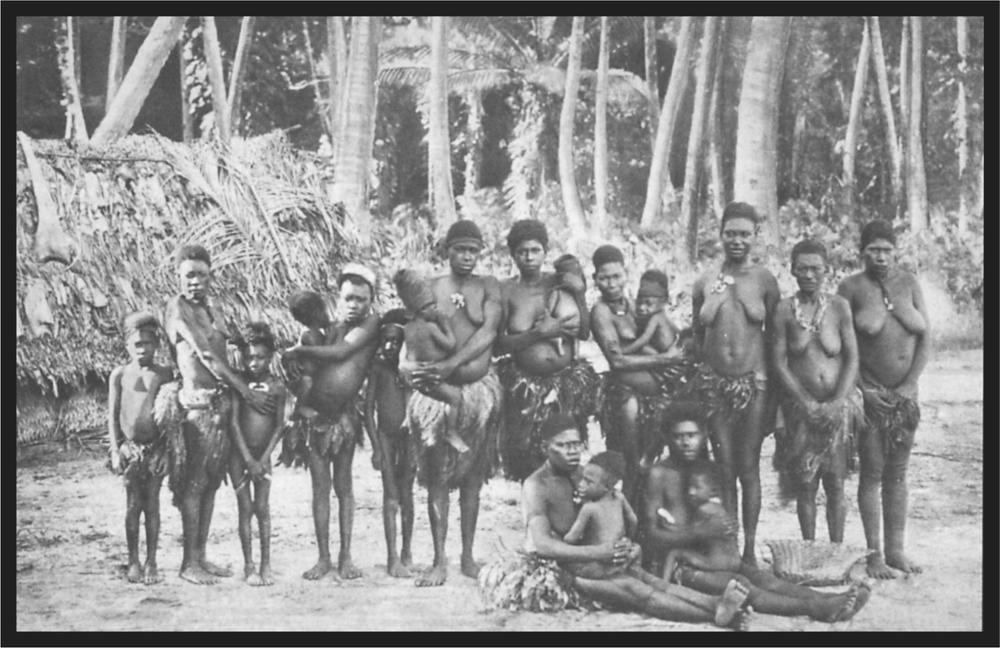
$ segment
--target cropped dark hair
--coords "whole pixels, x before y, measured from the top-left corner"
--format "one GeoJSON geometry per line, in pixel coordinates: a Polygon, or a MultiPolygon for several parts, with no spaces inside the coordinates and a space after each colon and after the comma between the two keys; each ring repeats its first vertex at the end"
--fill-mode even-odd
{"type": "Polygon", "coordinates": [[[666,424],[666,429],[670,431],[680,422],[689,421],[695,422],[702,431],[705,431],[706,418],[704,406],[700,403],[695,401],[676,401],[667,409],[666,424]]]}
{"type": "Polygon", "coordinates": [[[731,202],[725,208],[721,217],[720,229],[725,226],[726,222],[733,219],[741,218],[750,220],[756,225],[760,223],[760,218],[757,212],[753,206],[744,202],[731,202]]]}
{"type": "Polygon", "coordinates": [[[295,320],[306,326],[310,326],[321,323],[326,319],[326,306],[322,297],[316,292],[304,290],[294,292],[289,298],[288,303],[289,311],[295,320]]]}
{"type": "Polygon", "coordinates": [[[176,264],[179,265],[186,260],[191,260],[202,261],[211,267],[211,260],[210,255],[206,248],[197,244],[189,244],[181,247],[176,254],[176,264]]]}
{"type": "Polygon", "coordinates": [[[828,257],[826,249],[824,245],[818,241],[811,239],[803,239],[796,244],[792,249],[791,254],[791,264],[794,265],[797,257],[803,254],[818,254],[826,261],[828,257]]]}
{"type": "Polygon", "coordinates": [[[578,430],[578,426],[575,418],[566,413],[561,412],[557,412],[549,415],[543,423],[540,430],[540,434],[543,440],[547,441],[556,435],[568,429],[578,430]]]}
{"type": "Polygon", "coordinates": [[[273,352],[275,349],[275,338],[267,323],[259,321],[248,322],[244,336],[247,346],[254,345],[261,345],[273,352]]]}

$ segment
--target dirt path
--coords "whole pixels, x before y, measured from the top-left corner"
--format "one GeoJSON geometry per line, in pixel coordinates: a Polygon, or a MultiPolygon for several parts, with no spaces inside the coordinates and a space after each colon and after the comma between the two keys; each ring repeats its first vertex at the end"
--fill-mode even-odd
{"type": "MultiPolygon", "coordinates": [[[[305,471],[276,468],[272,487],[273,563],[277,584],[269,588],[250,588],[234,577],[215,587],[198,587],[182,581],[176,575],[181,556],[180,517],[164,486],[159,564],[167,579],[156,586],[128,585],[122,578],[126,556],[123,527],[124,495],[119,480],[102,469],[103,457],[74,456],[23,463],[17,473],[17,630],[479,630],[715,630],[710,626],[667,622],[619,612],[566,612],[554,614],[484,612],[474,582],[454,571],[445,587],[417,590],[411,580],[396,580],[386,576],[381,513],[381,484],[366,448],[355,459],[355,562],[366,574],[361,580],[306,582],[300,574],[315,562],[308,476],[305,471]]],[[[910,469],[909,553],[925,567],[924,575],[877,584],[869,605],[852,621],[831,625],[758,614],[751,627],[755,630],[977,631],[982,629],[982,351],[942,354],[930,365],[921,382],[923,417],[910,469]]],[[[521,540],[517,485],[497,478],[484,488],[476,547],[479,559],[490,560],[500,542],[513,549],[521,540]]],[[[795,538],[798,534],[793,502],[779,503],[776,476],[769,468],[774,439],[766,440],[762,457],[763,502],[759,538],[795,538]]],[[[231,488],[219,490],[209,549],[212,560],[240,569],[242,565],[236,529],[236,510],[231,488]]],[[[432,558],[425,495],[419,491],[414,547],[417,564],[425,566],[432,558]]],[[[846,542],[863,547],[864,541],[855,499],[851,497],[846,542]]],[[[460,552],[457,493],[452,506],[448,549],[454,564],[460,552]]],[[[856,493],[856,475],[847,486],[856,493]]]]}

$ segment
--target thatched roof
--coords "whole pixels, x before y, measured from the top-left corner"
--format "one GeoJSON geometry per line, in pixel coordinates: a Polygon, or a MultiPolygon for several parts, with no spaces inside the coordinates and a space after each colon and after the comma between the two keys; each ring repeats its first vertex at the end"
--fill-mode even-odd
{"type": "Polygon", "coordinates": [[[281,132],[245,141],[234,141],[232,150],[223,156],[208,143],[180,144],[155,136],[131,136],[108,148],[95,151],[62,141],[34,141],[30,143],[49,187],[63,229],[75,242],[79,252],[69,266],[57,261],[40,262],[34,246],[38,220],[34,187],[21,144],[17,153],[17,379],[20,387],[38,386],[45,393],[95,377],[102,379],[127,358],[121,333],[122,317],[133,310],[148,309],[161,316],[165,300],[176,292],[172,253],[181,243],[200,242],[212,253],[215,278],[214,303],[232,330],[238,330],[251,316],[269,321],[279,339],[289,343],[295,329],[285,307],[286,296],[297,287],[324,291],[350,251],[342,210],[328,202],[325,189],[330,170],[310,154],[292,150],[281,132]]]}

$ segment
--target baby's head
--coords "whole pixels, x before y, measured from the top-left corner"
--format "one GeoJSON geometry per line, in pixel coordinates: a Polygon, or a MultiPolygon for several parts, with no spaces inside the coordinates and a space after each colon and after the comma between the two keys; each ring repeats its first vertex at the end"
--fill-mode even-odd
{"type": "Polygon", "coordinates": [[[271,362],[275,349],[275,339],[268,325],[263,322],[256,321],[248,323],[243,337],[247,346],[244,360],[246,369],[250,376],[257,379],[263,378],[268,375],[271,362]]]}
{"type": "Polygon", "coordinates": [[[582,266],[578,258],[571,254],[564,254],[556,259],[553,264],[555,270],[561,282],[563,275],[571,274],[580,278],[586,288],[586,280],[582,266]]]}
{"type": "Polygon", "coordinates": [[[421,317],[430,311],[437,310],[436,300],[428,282],[417,272],[411,269],[401,269],[394,275],[393,280],[399,297],[408,312],[415,316],[421,317]]]}
{"type": "Polygon", "coordinates": [[[158,333],[159,323],[155,316],[148,312],[136,312],[127,316],[124,320],[125,341],[131,359],[141,366],[150,366],[153,362],[156,350],[159,346],[160,342],[158,333]]]}
{"type": "Polygon", "coordinates": [[[403,326],[407,323],[406,309],[397,308],[389,311],[382,317],[379,334],[379,343],[377,354],[380,360],[397,365],[399,353],[404,340],[404,331],[403,326]]]}
{"type": "Polygon", "coordinates": [[[616,483],[623,478],[625,467],[625,462],[622,454],[614,451],[605,451],[592,457],[589,463],[583,468],[578,487],[581,496],[586,500],[593,501],[600,499],[613,489],[616,483]]]}
{"type": "Polygon", "coordinates": [[[689,503],[694,506],[700,506],[714,499],[718,499],[720,494],[717,477],[709,471],[703,469],[694,471],[690,474],[687,493],[689,503]]]}
{"type": "Polygon", "coordinates": [[[317,292],[303,290],[294,292],[288,299],[288,305],[290,312],[294,319],[304,326],[312,328],[324,328],[331,324],[323,298],[317,292]]]}
{"type": "Polygon", "coordinates": [[[651,269],[646,271],[641,275],[639,287],[636,297],[636,311],[641,320],[647,319],[657,312],[662,311],[669,296],[668,278],[662,271],[651,269]]]}

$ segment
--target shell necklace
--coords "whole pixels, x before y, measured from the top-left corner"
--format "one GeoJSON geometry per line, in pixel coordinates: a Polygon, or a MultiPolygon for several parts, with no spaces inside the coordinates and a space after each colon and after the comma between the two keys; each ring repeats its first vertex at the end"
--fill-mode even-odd
{"type": "Polygon", "coordinates": [[[825,293],[820,292],[817,297],[817,305],[811,321],[806,321],[802,312],[802,303],[797,292],[793,297],[793,310],[795,319],[800,326],[807,331],[815,333],[819,332],[826,309],[829,301],[825,293]]]}

